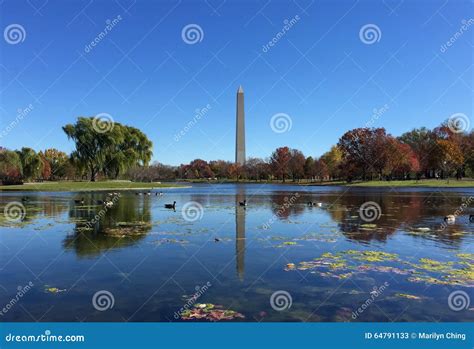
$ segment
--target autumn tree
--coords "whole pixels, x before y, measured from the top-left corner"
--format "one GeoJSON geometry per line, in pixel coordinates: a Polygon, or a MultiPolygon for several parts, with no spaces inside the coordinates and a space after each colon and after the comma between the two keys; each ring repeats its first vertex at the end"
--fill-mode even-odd
{"type": "Polygon", "coordinates": [[[344,166],[357,169],[358,174],[364,181],[375,174],[381,177],[386,163],[386,157],[385,148],[387,140],[387,136],[384,128],[359,128],[347,132],[339,139],[338,146],[342,152],[344,166]]]}
{"type": "Polygon", "coordinates": [[[395,138],[388,136],[385,151],[386,162],[385,164],[384,175],[390,178],[397,177],[405,179],[409,177],[410,173],[416,173],[420,171],[420,167],[417,156],[408,144],[401,142],[395,138]]]}
{"type": "Polygon", "coordinates": [[[270,158],[270,162],[273,175],[277,178],[281,178],[284,183],[286,179],[289,175],[289,162],[291,158],[290,149],[286,147],[281,147],[276,149],[272,154],[270,158]]]}
{"type": "Polygon", "coordinates": [[[425,174],[425,177],[432,177],[438,166],[439,161],[438,160],[436,151],[437,145],[437,135],[429,129],[423,127],[423,128],[416,129],[402,134],[398,139],[403,143],[409,145],[418,160],[421,171],[425,174]]]}
{"type": "Polygon", "coordinates": [[[457,173],[458,178],[459,176],[459,172],[464,162],[464,157],[458,144],[453,141],[445,139],[441,139],[437,141],[440,152],[440,161],[442,169],[444,174],[449,177],[455,170],[457,173]]]}
{"type": "Polygon", "coordinates": [[[43,151],[45,152],[40,152],[40,156],[43,156],[45,160],[49,163],[51,174],[47,179],[51,179],[53,180],[57,178],[62,178],[66,176],[66,172],[69,161],[68,155],[64,152],[54,148],[50,148],[43,151]]]}
{"type": "Polygon", "coordinates": [[[0,151],[0,180],[5,184],[14,183],[19,182],[21,178],[23,173],[21,160],[17,152],[2,148],[0,151]]]}
{"type": "Polygon", "coordinates": [[[330,150],[322,155],[319,159],[323,161],[327,168],[329,177],[333,179],[337,179],[341,177],[342,152],[340,148],[336,145],[332,146],[330,150]]]}
{"type": "Polygon", "coordinates": [[[296,181],[304,177],[304,171],[305,159],[306,161],[304,154],[300,151],[296,149],[290,149],[290,156],[288,164],[288,168],[290,176],[292,177],[293,181],[296,181]]]}

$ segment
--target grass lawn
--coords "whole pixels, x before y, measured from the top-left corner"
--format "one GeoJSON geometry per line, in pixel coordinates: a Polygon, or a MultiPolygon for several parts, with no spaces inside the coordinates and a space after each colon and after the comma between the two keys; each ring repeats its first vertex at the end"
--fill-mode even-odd
{"type": "Polygon", "coordinates": [[[474,187],[474,180],[462,180],[450,179],[449,182],[445,180],[439,179],[441,180],[432,179],[427,180],[421,180],[417,181],[413,180],[397,181],[373,181],[361,182],[350,184],[345,184],[348,186],[375,187],[474,187]]]}
{"type": "Polygon", "coordinates": [[[148,183],[121,181],[104,181],[90,182],[62,181],[57,182],[26,183],[22,185],[18,185],[0,186],[0,191],[88,191],[115,190],[144,189],[142,190],[156,188],[184,187],[180,185],[172,183],[160,183],[156,182],[148,183]]]}

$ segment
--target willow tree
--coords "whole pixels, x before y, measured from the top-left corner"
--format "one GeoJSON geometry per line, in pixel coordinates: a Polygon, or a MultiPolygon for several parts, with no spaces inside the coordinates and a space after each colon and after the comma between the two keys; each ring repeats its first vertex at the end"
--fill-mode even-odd
{"type": "Polygon", "coordinates": [[[117,123],[111,123],[107,121],[99,127],[97,127],[97,120],[92,117],[79,117],[76,123],[65,125],[63,129],[69,139],[74,140],[76,148],[71,155],[75,162],[87,168],[90,175],[90,180],[95,181],[97,175],[101,172],[108,176],[118,177],[118,175],[133,166],[140,165],[147,165],[151,159],[152,155],[152,142],[138,129],[117,123]]]}
{"type": "Polygon", "coordinates": [[[23,171],[23,177],[27,179],[34,179],[40,176],[43,168],[43,163],[40,156],[32,148],[24,147],[19,151],[16,151],[20,159],[23,171]]]}

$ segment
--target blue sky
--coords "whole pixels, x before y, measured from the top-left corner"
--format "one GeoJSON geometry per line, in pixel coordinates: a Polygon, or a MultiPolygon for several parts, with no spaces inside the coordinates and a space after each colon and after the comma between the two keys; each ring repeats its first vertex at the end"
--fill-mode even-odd
{"type": "Polygon", "coordinates": [[[247,146],[247,156],[266,157],[277,147],[286,145],[300,149],[307,155],[319,156],[330,148],[346,130],[367,125],[385,128],[395,136],[418,126],[435,127],[452,114],[463,113],[472,119],[473,103],[473,69],[474,25],[469,27],[443,52],[440,47],[461,30],[463,20],[468,20],[473,13],[473,2],[459,0],[365,1],[275,1],[187,1],[101,0],[89,1],[3,0],[0,7],[2,33],[11,24],[21,24],[26,34],[22,42],[11,44],[3,36],[0,45],[0,118],[2,131],[17,117],[17,110],[32,105],[33,109],[0,139],[0,145],[13,149],[28,146],[38,150],[53,147],[69,152],[74,148],[60,128],[78,117],[108,113],[115,121],[141,128],[154,143],[154,160],[169,164],[185,163],[195,158],[233,160],[235,139],[235,94],[240,83],[245,90],[247,146]],[[282,133],[275,133],[270,126],[272,115],[286,113],[291,120],[291,129],[282,133]],[[202,30],[201,40],[192,45],[182,39],[183,27],[196,23],[202,30]],[[379,28],[378,41],[368,45],[361,40],[360,29],[369,23],[379,28]],[[122,18],[89,52],[84,48],[106,28],[106,21],[118,17],[122,18]],[[208,106],[209,110],[176,141],[175,137],[195,116],[196,110],[208,106]],[[299,18],[267,51],[262,48],[284,29],[284,21],[299,18]],[[374,118],[374,109],[386,108],[374,118]]]}

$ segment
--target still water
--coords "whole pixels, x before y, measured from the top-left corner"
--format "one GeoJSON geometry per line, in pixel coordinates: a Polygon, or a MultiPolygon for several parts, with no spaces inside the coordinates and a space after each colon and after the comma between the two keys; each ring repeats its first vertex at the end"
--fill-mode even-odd
{"type": "Polygon", "coordinates": [[[232,310],[242,315],[233,321],[474,321],[474,294],[473,290],[474,224],[468,221],[473,209],[461,205],[472,200],[474,189],[379,189],[266,185],[215,185],[197,184],[190,188],[162,189],[163,195],[137,195],[132,191],[121,193],[111,208],[105,208],[99,200],[106,200],[106,193],[0,193],[1,212],[11,202],[22,202],[27,213],[22,221],[14,222],[3,219],[0,226],[0,306],[10,305],[2,310],[1,321],[183,321],[180,311],[186,304],[192,309],[198,303],[217,305],[215,309],[232,310]],[[359,208],[368,201],[376,216],[365,217],[359,208]],[[443,225],[443,217],[457,212],[455,224],[443,225]],[[163,204],[176,202],[176,210],[166,209],[163,204]],[[456,302],[448,297],[456,290],[456,302]],[[108,299],[97,300],[96,292],[108,299]],[[246,198],[247,206],[238,205],[246,198]]]}

